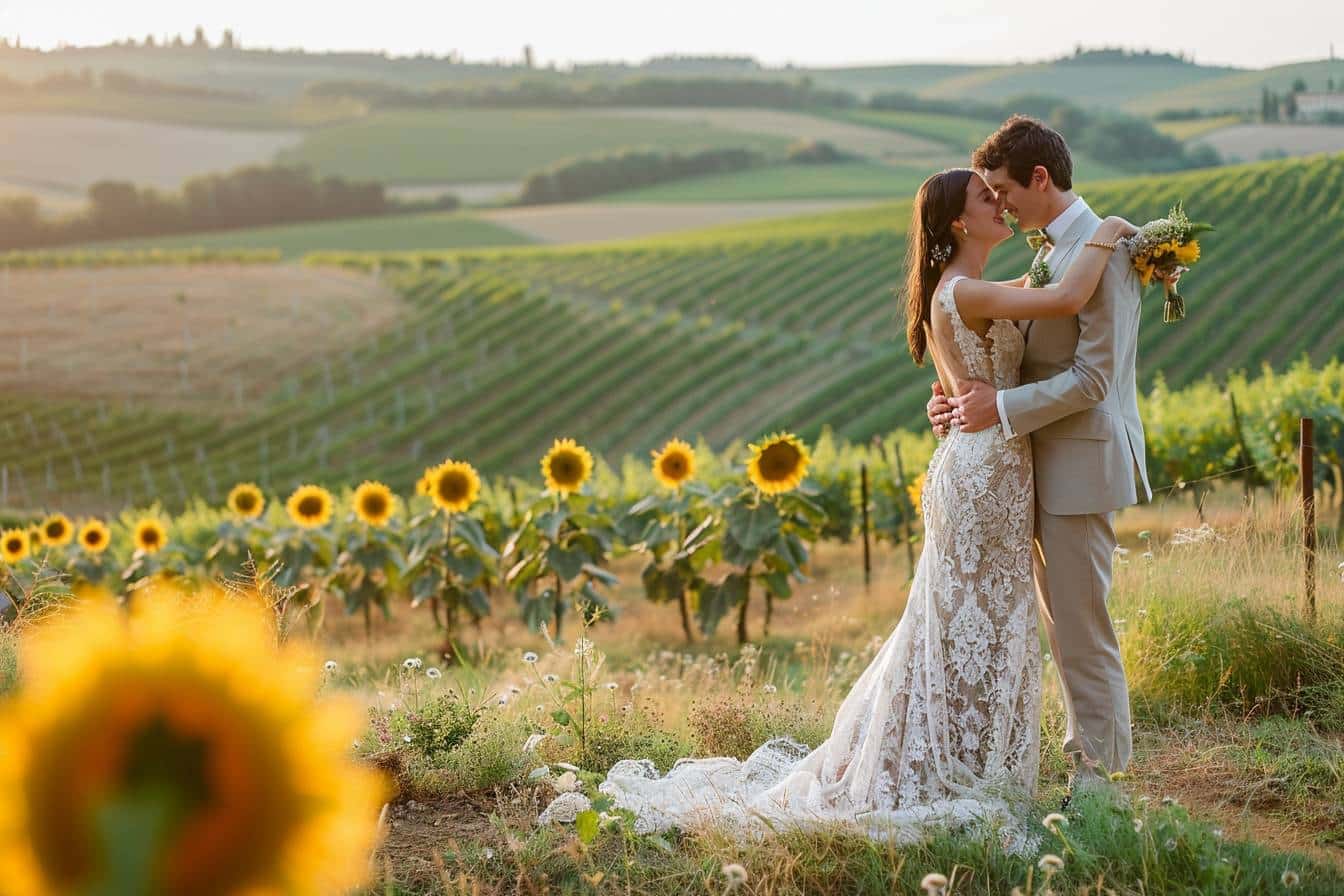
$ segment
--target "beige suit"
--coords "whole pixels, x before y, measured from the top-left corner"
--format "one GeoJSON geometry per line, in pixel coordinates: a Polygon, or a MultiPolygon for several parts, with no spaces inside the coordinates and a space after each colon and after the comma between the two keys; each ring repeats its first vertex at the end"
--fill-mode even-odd
{"type": "MultiPolygon", "coordinates": [[[[1137,502],[1136,473],[1145,499],[1152,498],[1146,475],[1144,432],[1138,415],[1135,361],[1139,320],[1140,285],[1125,251],[1117,250],[1107,265],[1098,289],[1077,317],[1020,322],[1026,341],[1020,386],[1000,393],[1003,412],[1015,436],[1030,436],[1035,463],[1036,503],[1036,581],[1042,616],[1061,681],[1067,717],[1064,751],[1076,759],[1080,753],[1112,772],[1126,769],[1131,751],[1129,699],[1118,643],[1106,606],[1116,540],[1112,527],[1113,511],[1137,502]]],[[[1087,208],[1069,227],[1045,257],[1056,283],[1102,222],[1087,208]]]]}

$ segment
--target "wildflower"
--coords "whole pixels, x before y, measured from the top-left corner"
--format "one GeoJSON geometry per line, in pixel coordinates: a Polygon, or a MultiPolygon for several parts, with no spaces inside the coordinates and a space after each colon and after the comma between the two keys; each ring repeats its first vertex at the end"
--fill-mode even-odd
{"type": "Polygon", "coordinates": [[[605,684],[605,688],[610,691],[614,691],[618,688],[618,684],[615,682],[608,682],[605,684]]]}
{"type": "Polygon", "coordinates": [[[552,673],[548,673],[543,676],[543,681],[547,684],[555,684],[558,680],[558,676],[552,673]]]}
{"type": "Polygon", "coordinates": [[[403,742],[409,744],[413,741],[410,735],[403,735],[403,742]]]}
{"type": "Polygon", "coordinates": [[[1137,817],[1133,819],[1133,827],[1136,833],[1140,833],[1143,829],[1144,823],[1142,819],[1137,817]]]}
{"type": "Polygon", "coordinates": [[[1286,888],[1297,886],[1300,881],[1298,873],[1290,869],[1286,869],[1281,876],[1281,884],[1286,888]]]}
{"type": "Polygon", "coordinates": [[[402,662],[402,668],[408,671],[418,669],[422,667],[423,663],[421,659],[414,657],[408,657],[402,662]]]}
{"type": "Polygon", "coordinates": [[[534,664],[538,661],[538,655],[532,651],[527,651],[522,655],[522,659],[525,663],[534,664]]]}
{"type": "Polygon", "coordinates": [[[442,674],[440,670],[436,667],[431,667],[426,670],[426,676],[432,680],[436,680],[440,678],[442,674]]]}
{"type": "Polygon", "coordinates": [[[1177,841],[1173,838],[1168,838],[1164,844],[1165,849],[1169,851],[1174,851],[1177,846],[1177,841]]]}
{"type": "Polygon", "coordinates": [[[1048,829],[1054,833],[1058,834],[1058,826],[1062,824],[1067,824],[1068,820],[1063,814],[1052,812],[1045,816],[1042,823],[1048,829]]]}
{"type": "Polygon", "coordinates": [[[763,691],[768,694],[772,694],[777,691],[777,687],[773,684],[766,683],[763,687],[763,691]]]}
{"type": "Polygon", "coordinates": [[[324,671],[329,674],[337,672],[338,667],[337,661],[332,660],[327,660],[324,664],[324,671]]]}
{"type": "Polygon", "coordinates": [[[1038,862],[1038,868],[1048,874],[1053,874],[1059,871],[1064,867],[1064,860],[1055,854],[1044,854],[1038,862]]]}
{"type": "Polygon", "coordinates": [[[743,885],[747,880],[747,873],[745,869],[741,864],[733,863],[727,863],[722,866],[721,871],[729,888],[733,889],[743,885]]]}
{"type": "Polygon", "coordinates": [[[945,875],[934,872],[925,875],[921,882],[921,888],[930,896],[941,896],[945,890],[948,883],[948,879],[945,875]]]}

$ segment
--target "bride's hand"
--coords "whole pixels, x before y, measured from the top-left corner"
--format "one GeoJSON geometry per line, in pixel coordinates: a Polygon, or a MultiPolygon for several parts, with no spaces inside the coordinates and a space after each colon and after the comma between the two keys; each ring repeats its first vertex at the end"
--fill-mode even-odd
{"type": "Polygon", "coordinates": [[[1138,228],[1123,218],[1116,216],[1111,216],[1104,220],[1098,232],[1098,239],[1105,242],[1113,242],[1121,238],[1132,236],[1138,232],[1138,228]]]}

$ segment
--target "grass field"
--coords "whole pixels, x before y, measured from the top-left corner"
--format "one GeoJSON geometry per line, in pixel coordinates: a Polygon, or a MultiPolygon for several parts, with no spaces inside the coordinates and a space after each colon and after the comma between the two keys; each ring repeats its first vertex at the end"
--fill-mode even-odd
{"type": "Polygon", "coordinates": [[[1254,161],[1268,154],[1292,156],[1301,156],[1322,153],[1344,153],[1344,126],[1272,124],[1234,124],[1227,127],[1202,134],[1198,141],[1212,145],[1228,161],[1254,161]]]}
{"type": "Polygon", "coordinates": [[[396,184],[435,183],[514,180],[563,158],[639,146],[655,146],[668,150],[714,147],[749,147],[780,156],[790,140],[786,137],[701,126],[694,123],[609,114],[609,110],[472,109],[384,111],[359,121],[335,125],[308,133],[299,145],[280,154],[282,162],[307,162],[324,174],[377,179],[396,184]]]}
{"type": "Polygon", "coordinates": [[[1297,79],[1302,78],[1311,90],[1324,91],[1328,78],[1333,78],[1336,84],[1344,83],[1344,60],[1327,60],[1323,59],[1246,71],[1230,70],[1219,77],[1203,79],[1181,85],[1160,86],[1130,100],[1126,106],[1134,112],[1151,113],[1166,109],[1198,108],[1212,110],[1258,111],[1262,89],[1266,87],[1281,95],[1287,93],[1297,79]]]}
{"type": "Polygon", "coordinates": [[[433,249],[521,245],[533,242],[526,235],[476,215],[453,212],[435,212],[288,224],[275,226],[92,243],[79,248],[112,248],[131,249],[154,248],[178,249],[195,247],[216,248],[277,248],[288,258],[297,258],[309,252],[326,250],[393,251],[410,248],[433,249]]]}
{"type": "Polygon", "coordinates": [[[1178,140],[1185,141],[1197,141],[1205,135],[1243,122],[1243,117],[1239,115],[1225,115],[1189,120],[1155,122],[1155,127],[1161,132],[1178,140]]]}
{"type": "Polygon", "coordinates": [[[649,202],[692,202],[850,198],[859,199],[895,199],[912,196],[930,169],[914,165],[882,164],[866,160],[828,165],[775,165],[736,172],[664,183],[602,196],[598,201],[610,203],[649,202]]]}

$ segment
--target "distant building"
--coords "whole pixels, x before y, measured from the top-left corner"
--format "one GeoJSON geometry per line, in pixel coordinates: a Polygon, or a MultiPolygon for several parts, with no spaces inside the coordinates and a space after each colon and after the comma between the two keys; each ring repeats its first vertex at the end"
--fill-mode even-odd
{"type": "Polygon", "coordinates": [[[1300,92],[1295,95],[1297,111],[1297,119],[1302,120],[1322,120],[1328,117],[1344,117],[1344,93],[1322,93],[1300,92]]]}

